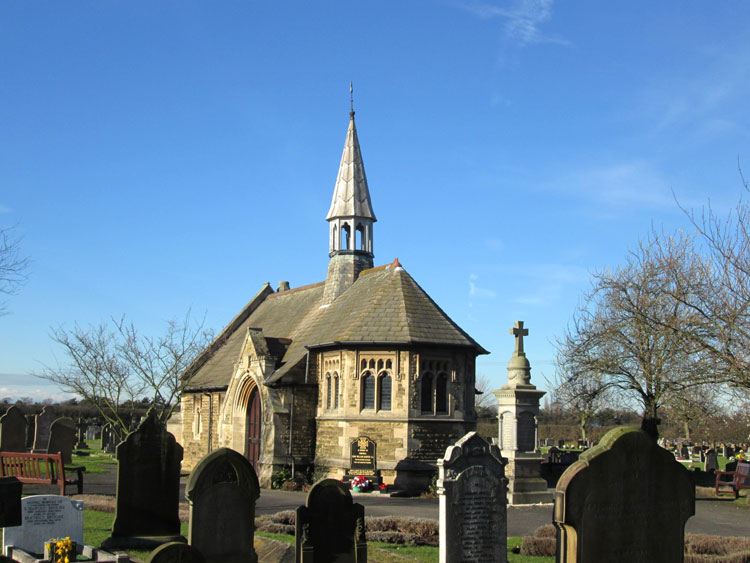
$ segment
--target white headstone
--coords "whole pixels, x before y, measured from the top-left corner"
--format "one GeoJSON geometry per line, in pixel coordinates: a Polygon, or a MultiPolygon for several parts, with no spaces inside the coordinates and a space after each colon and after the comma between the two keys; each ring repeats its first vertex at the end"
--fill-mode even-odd
{"type": "Polygon", "coordinates": [[[3,554],[7,556],[7,546],[13,546],[31,553],[42,554],[45,542],[51,539],[68,537],[79,544],[83,544],[83,501],[74,501],[67,497],[54,495],[39,495],[22,498],[22,526],[4,528],[3,541],[3,554]]]}

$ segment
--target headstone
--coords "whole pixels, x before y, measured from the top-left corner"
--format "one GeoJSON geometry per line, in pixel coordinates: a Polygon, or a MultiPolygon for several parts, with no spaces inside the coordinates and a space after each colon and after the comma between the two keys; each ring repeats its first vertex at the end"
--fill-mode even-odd
{"type": "Polygon", "coordinates": [[[104,452],[109,453],[114,453],[116,446],[115,442],[114,433],[111,427],[111,424],[107,423],[102,426],[101,441],[101,447],[104,452]]]}
{"type": "Polygon", "coordinates": [[[76,441],[76,428],[75,423],[72,419],[63,417],[55,420],[52,424],[50,428],[49,440],[46,452],[52,454],[61,453],[63,465],[72,465],[72,451],[76,441]]]}
{"type": "Polygon", "coordinates": [[[45,405],[40,414],[35,417],[35,432],[33,448],[34,452],[42,453],[46,452],[49,440],[50,428],[52,423],[56,417],[51,407],[45,405]]]}
{"type": "Polygon", "coordinates": [[[579,460],[565,471],[558,482],[555,494],[554,521],[557,528],[557,560],[575,563],[588,562],[683,561],[685,522],[695,511],[695,488],[689,471],[639,429],[622,427],[609,431],[597,446],[582,454],[579,460]]]}
{"type": "Polygon", "coordinates": [[[718,471],[719,467],[717,455],[714,449],[710,449],[706,454],[705,459],[705,472],[714,472],[718,471]]]}
{"type": "Polygon", "coordinates": [[[325,479],[314,484],[308,494],[305,506],[298,507],[296,518],[296,563],[359,563],[368,561],[365,534],[364,506],[353,502],[349,489],[340,481],[332,479],[325,479]]]}
{"type": "Polygon", "coordinates": [[[36,427],[36,415],[26,415],[26,442],[25,447],[26,451],[33,451],[33,446],[36,427]]]}
{"type": "Polygon", "coordinates": [[[75,445],[75,449],[88,449],[88,445],[86,443],[86,431],[88,424],[85,419],[79,418],[76,423],[77,435],[77,441],[75,445]]]}
{"type": "Polygon", "coordinates": [[[440,563],[468,561],[479,563],[507,562],[507,480],[505,476],[505,467],[498,448],[489,444],[475,432],[469,432],[453,446],[448,447],[443,459],[438,460],[439,477],[438,482],[440,530],[440,563]]]}
{"type": "Polygon", "coordinates": [[[168,541],[185,541],[180,535],[180,524],[178,514],[180,465],[183,455],[183,449],[167,431],[165,425],[158,420],[156,413],[152,408],[140,427],[117,446],[116,456],[118,461],[116,501],[116,513],[111,536],[101,544],[106,549],[134,548],[152,549],[168,541]]]}
{"type": "Polygon", "coordinates": [[[101,433],[102,427],[99,425],[89,425],[86,429],[86,440],[101,440],[101,433]]]}
{"type": "Polygon", "coordinates": [[[683,459],[689,459],[690,455],[689,452],[689,448],[686,446],[682,446],[680,449],[680,458],[683,459]]]}
{"type": "Polygon", "coordinates": [[[257,557],[254,548],[254,530],[255,504],[260,494],[257,476],[249,460],[232,449],[220,448],[201,459],[191,473],[186,485],[186,494],[190,507],[188,542],[201,553],[207,563],[256,563],[257,557]]]}
{"type": "Polygon", "coordinates": [[[22,510],[21,505],[22,483],[14,477],[0,477],[0,528],[15,526],[20,526],[22,523],[22,510]]]}
{"type": "Polygon", "coordinates": [[[206,560],[198,549],[191,545],[180,542],[169,542],[158,547],[150,553],[145,563],[205,563],[206,560]]]}
{"type": "Polygon", "coordinates": [[[5,528],[3,536],[3,554],[8,555],[7,548],[12,546],[34,554],[42,554],[44,549],[44,542],[54,538],[69,537],[77,543],[83,543],[83,501],[75,501],[63,496],[49,495],[38,495],[21,498],[22,514],[22,526],[5,528]]]}
{"type": "Polygon", "coordinates": [[[734,456],[735,452],[734,448],[731,446],[726,446],[725,448],[725,452],[724,457],[729,458],[734,456]]]}
{"type": "Polygon", "coordinates": [[[557,443],[557,447],[559,448],[563,448],[565,445],[565,440],[558,440],[557,443]]]}
{"type": "Polygon", "coordinates": [[[17,452],[26,452],[26,421],[25,416],[19,407],[14,405],[9,408],[4,415],[0,416],[0,451],[17,452]]]}
{"type": "Polygon", "coordinates": [[[552,438],[547,438],[545,441],[545,446],[547,447],[551,447],[555,445],[555,440],[552,438]]]}

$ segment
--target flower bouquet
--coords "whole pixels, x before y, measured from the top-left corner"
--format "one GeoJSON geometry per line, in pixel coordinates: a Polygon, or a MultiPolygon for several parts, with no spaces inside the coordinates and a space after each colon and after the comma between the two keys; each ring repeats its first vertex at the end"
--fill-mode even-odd
{"type": "Polygon", "coordinates": [[[350,483],[350,487],[353,492],[366,492],[370,490],[371,486],[371,482],[363,476],[355,476],[350,483]]]}
{"type": "Polygon", "coordinates": [[[76,542],[72,541],[69,536],[65,538],[53,539],[48,540],[44,545],[45,551],[45,558],[53,563],[70,563],[76,561],[76,542]]]}

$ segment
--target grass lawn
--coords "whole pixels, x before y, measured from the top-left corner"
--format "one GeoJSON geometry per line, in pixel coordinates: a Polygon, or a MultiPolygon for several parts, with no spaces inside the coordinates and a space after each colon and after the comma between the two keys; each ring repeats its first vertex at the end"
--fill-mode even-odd
{"type": "Polygon", "coordinates": [[[86,468],[86,473],[106,473],[112,465],[116,465],[117,462],[113,454],[108,454],[103,452],[100,447],[100,441],[88,440],[89,449],[83,450],[74,450],[72,457],[72,465],[77,466],[82,466],[86,468]],[[80,455],[76,452],[84,452],[89,455],[80,455]]]}
{"type": "MultiPolygon", "coordinates": [[[[439,548],[429,546],[405,546],[376,542],[368,542],[368,560],[377,563],[389,563],[410,560],[428,563],[439,562],[439,548]]],[[[84,510],[84,543],[98,547],[110,534],[115,514],[91,510],[84,510]]],[[[519,563],[552,562],[555,558],[535,557],[529,557],[508,552],[508,563],[519,563]]],[[[295,540],[291,535],[256,532],[257,536],[270,538],[293,545],[295,540]]],[[[149,551],[141,551],[133,550],[128,552],[133,556],[145,561],[149,555],[149,551]]],[[[522,537],[509,537],[508,542],[508,548],[521,545],[522,537]]],[[[187,523],[181,523],[181,534],[187,538],[187,523]]]]}

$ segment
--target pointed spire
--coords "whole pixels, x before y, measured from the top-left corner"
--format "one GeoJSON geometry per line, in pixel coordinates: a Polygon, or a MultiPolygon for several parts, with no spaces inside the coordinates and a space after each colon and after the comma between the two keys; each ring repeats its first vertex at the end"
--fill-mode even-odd
{"type": "Polygon", "coordinates": [[[353,217],[369,219],[374,222],[377,220],[373,211],[354,119],[353,102],[350,114],[350,120],[331,205],[326,220],[342,217],[353,217]]]}

